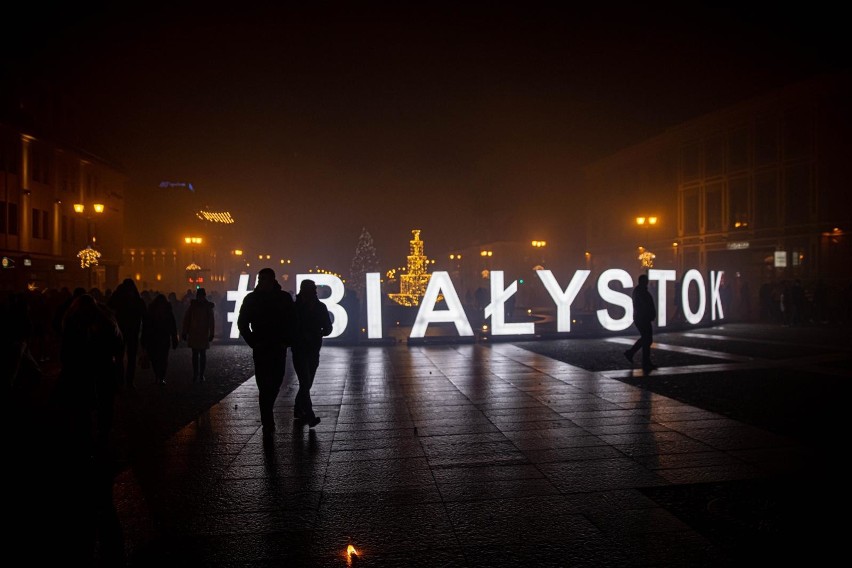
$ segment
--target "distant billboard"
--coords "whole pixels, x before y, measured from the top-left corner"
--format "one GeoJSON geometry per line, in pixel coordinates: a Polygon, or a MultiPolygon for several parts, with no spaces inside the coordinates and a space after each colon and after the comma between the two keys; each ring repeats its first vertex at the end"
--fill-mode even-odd
{"type": "Polygon", "coordinates": [[[173,188],[184,189],[189,189],[189,191],[194,192],[194,188],[191,182],[181,182],[163,181],[159,182],[159,187],[165,189],[173,188]]]}

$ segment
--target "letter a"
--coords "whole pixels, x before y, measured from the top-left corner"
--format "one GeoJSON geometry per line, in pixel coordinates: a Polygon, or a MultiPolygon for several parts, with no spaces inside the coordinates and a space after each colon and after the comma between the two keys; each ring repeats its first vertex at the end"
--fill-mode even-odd
{"type": "Polygon", "coordinates": [[[462,305],[451,281],[449,275],[446,271],[437,271],[432,273],[415,321],[411,331],[410,338],[424,338],[429,323],[450,322],[454,324],[460,336],[472,336],[473,332],[462,305]],[[448,310],[434,310],[439,294],[443,294],[448,310]]]}

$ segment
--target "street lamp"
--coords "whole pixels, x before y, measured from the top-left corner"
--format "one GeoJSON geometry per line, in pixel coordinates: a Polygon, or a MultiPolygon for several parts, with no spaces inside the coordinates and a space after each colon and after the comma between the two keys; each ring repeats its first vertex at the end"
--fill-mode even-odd
{"type": "MultiPolygon", "coordinates": [[[[95,232],[96,226],[92,221],[93,217],[84,203],[73,203],[73,208],[74,212],[80,215],[84,215],[87,221],[87,242],[96,242],[96,236],[95,232]]],[[[99,215],[103,213],[105,208],[104,203],[93,203],[90,208],[93,213],[99,215]]]]}
{"type": "Polygon", "coordinates": [[[80,260],[81,264],[81,268],[88,269],[88,286],[91,288],[96,286],[95,277],[95,267],[99,264],[99,260],[102,254],[95,249],[97,226],[94,217],[103,213],[105,208],[104,203],[93,203],[89,209],[83,202],[73,203],[73,209],[76,214],[86,217],[86,247],[78,252],[77,256],[80,260]]]}

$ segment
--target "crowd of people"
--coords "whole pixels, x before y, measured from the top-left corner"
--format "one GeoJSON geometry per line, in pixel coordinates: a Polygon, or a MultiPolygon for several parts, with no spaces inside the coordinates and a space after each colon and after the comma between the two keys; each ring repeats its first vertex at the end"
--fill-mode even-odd
{"type": "MultiPolygon", "coordinates": [[[[112,481],[110,437],[113,426],[115,402],[119,392],[135,390],[137,367],[150,368],[158,384],[166,386],[170,354],[183,341],[191,352],[192,382],[205,383],[207,352],[218,331],[224,327],[204,288],[178,295],[138,290],[134,281],[128,277],[113,290],[102,293],[99,289],[47,290],[41,292],[5,293],[0,299],[0,323],[2,327],[2,368],[12,453],[23,461],[14,482],[21,500],[12,504],[21,539],[37,539],[46,531],[59,537],[63,559],[91,560],[95,555],[118,562],[123,554],[121,528],[112,501],[112,481]],[[61,483],[50,480],[59,467],[62,471],[61,483]]],[[[318,299],[314,282],[306,279],[296,299],[278,285],[273,271],[267,268],[260,273],[257,287],[247,297],[239,318],[242,337],[253,350],[264,436],[268,443],[275,428],[272,409],[285,375],[286,350],[290,347],[299,384],[294,418],[312,428],[321,422],[311,406],[310,391],[318,365],[321,340],[331,332],[331,315],[318,299]]]]}

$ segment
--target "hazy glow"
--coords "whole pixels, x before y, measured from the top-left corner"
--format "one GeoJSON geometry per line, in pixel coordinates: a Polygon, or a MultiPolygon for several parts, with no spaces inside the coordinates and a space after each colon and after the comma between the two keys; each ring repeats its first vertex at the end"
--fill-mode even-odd
{"type": "Polygon", "coordinates": [[[80,203],[75,203],[74,205],[73,203],[73,208],[76,213],[83,213],[84,209],[85,209],[84,204],[80,203]]]}
{"type": "Polygon", "coordinates": [[[104,204],[100,203],[95,203],[94,205],[93,203],[93,208],[96,213],[103,213],[105,207],[104,204]]]}
{"type": "Polygon", "coordinates": [[[505,302],[513,295],[517,292],[518,282],[514,281],[510,284],[508,288],[503,289],[504,275],[503,271],[496,270],[491,272],[491,302],[485,307],[484,315],[491,318],[492,332],[493,335],[525,335],[534,333],[534,322],[521,322],[505,323],[505,302]]]}
{"type": "Polygon", "coordinates": [[[571,329],[571,314],[570,307],[585,282],[590,274],[590,270],[577,270],[569,283],[568,287],[563,291],[550,270],[538,270],[536,273],[544,285],[557,307],[557,332],[569,332],[571,329]]]}
{"type": "Polygon", "coordinates": [[[426,329],[430,323],[449,322],[454,324],[460,336],[472,336],[473,332],[449,275],[446,271],[435,271],[431,276],[410,335],[413,338],[421,338],[425,336],[426,329]],[[444,310],[434,310],[438,298],[442,293],[448,309],[444,310]]]}
{"type": "Polygon", "coordinates": [[[625,309],[625,315],[619,319],[612,318],[606,308],[597,311],[598,320],[604,328],[610,331],[620,331],[626,329],[632,324],[633,316],[632,297],[628,294],[612,290],[609,286],[609,282],[616,281],[626,289],[633,288],[632,277],[623,269],[608,269],[602,273],[598,280],[597,287],[600,297],[605,301],[625,309]]]}

